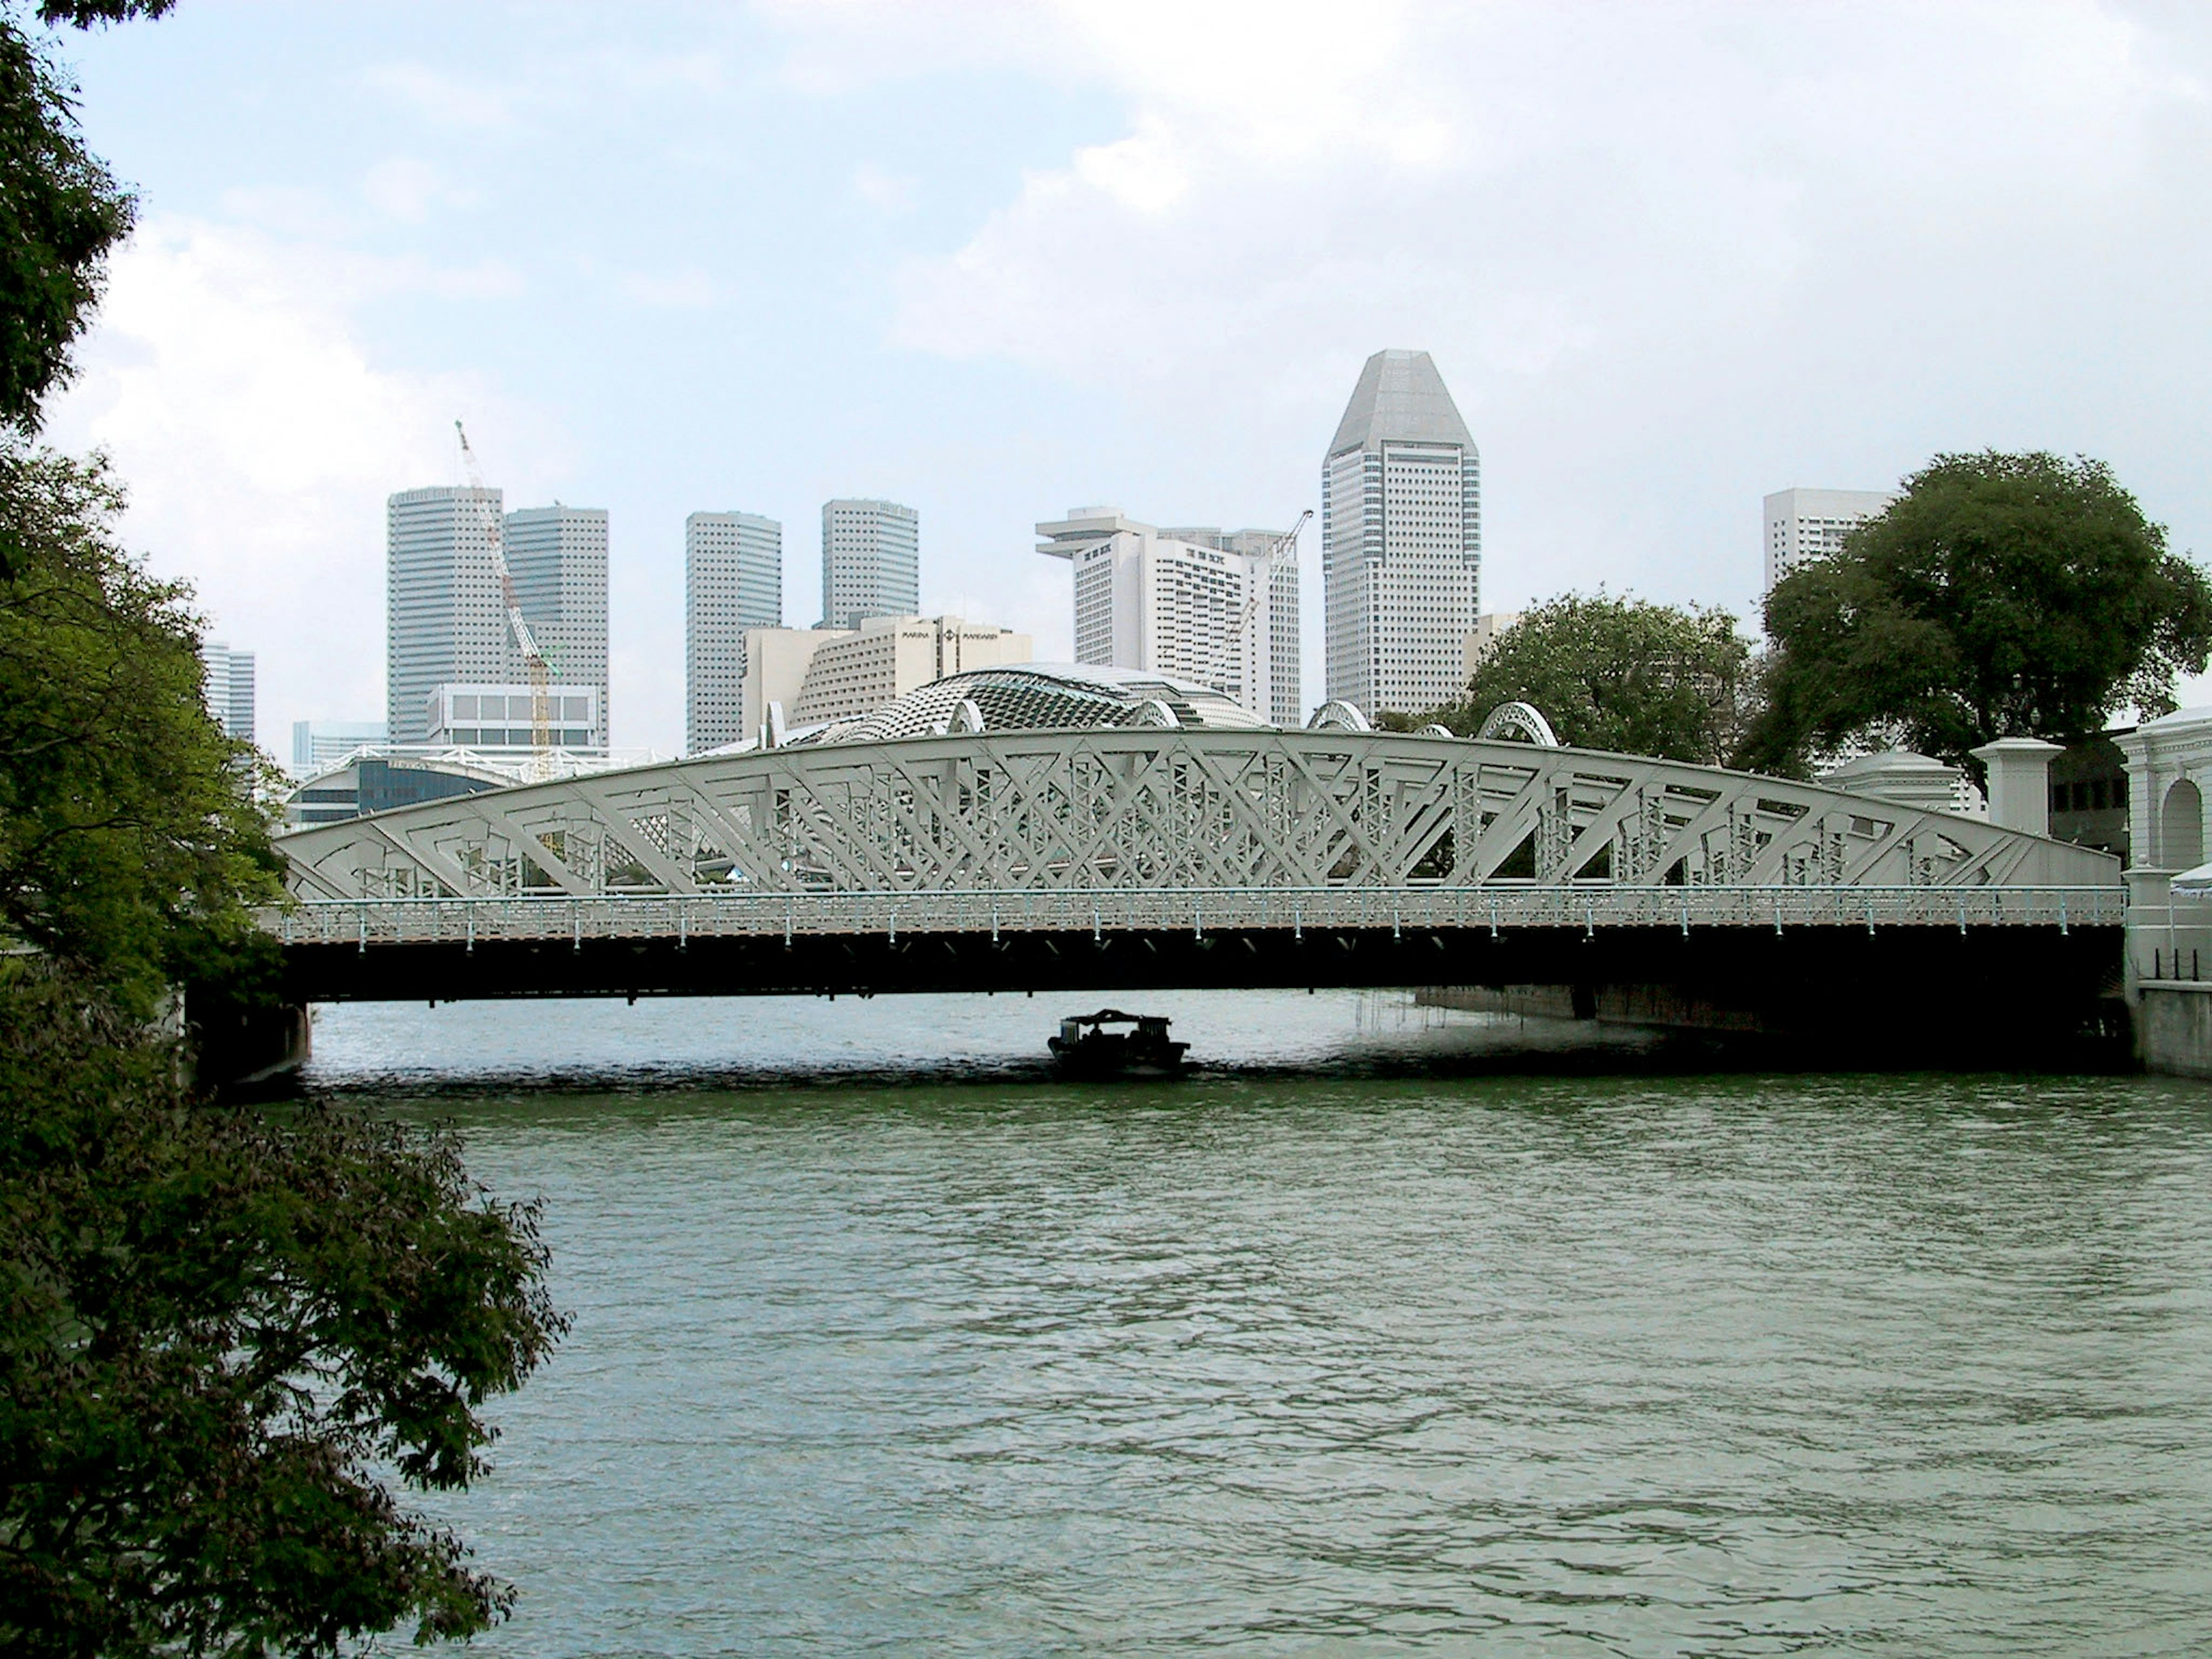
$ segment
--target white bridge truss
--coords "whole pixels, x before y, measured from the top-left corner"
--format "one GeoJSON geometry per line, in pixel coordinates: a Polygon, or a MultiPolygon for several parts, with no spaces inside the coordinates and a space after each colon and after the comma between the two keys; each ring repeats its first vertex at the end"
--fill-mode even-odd
{"type": "Polygon", "coordinates": [[[1172,902],[1176,927],[1253,905],[1289,928],[1350,907],[1440,905],[1474,926],[1496,906],[1559,908],[1565,922],[1733,916],[1835,912],[1834,921],[1996,921],[2004,901],[1980,889],[2123,890],[2110,855],[1967,819],[1803,784],[1663,761],[1517,743],[1374,732],[1114,728],[990,732],[747,751],[477,793],[294,833],[279,839],[302,910],[286,933],[331,939],[337,911],[424,927],[432,908],[473,932],[525,901],[556,900],[590,931],[710,927],[836,929],[842,911],[921,929],[925,909],[965,932],[1050,913],[1057,926],[1138,926],[1142,894],[1172,902]]]}

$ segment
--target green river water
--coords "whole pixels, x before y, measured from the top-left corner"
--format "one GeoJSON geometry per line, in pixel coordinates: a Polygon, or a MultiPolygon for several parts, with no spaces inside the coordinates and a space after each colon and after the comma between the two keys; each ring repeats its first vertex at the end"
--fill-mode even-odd
{"type": "Polygon", "coordinates": [[[515,1619],[475,1650],[501,1656],[938,1654],[2177,1655],[2212,1651],[2212,1087],[2137,1078],[1668,1076],[1628,1054],[1500,1064],[1489,1046],[1545,1034],[1349,995],[1146,997],[1214,1067],[1178,1085],[1070,1086],[1035,1063],[1065,998],[324,1010],[312,1085],[461,1127],[476,1174],[503,1195],[540,1195],[573,1334],[525,1392],[494,1404],[495,1473],[440,1510],[521,1593],[515,1619]]]}

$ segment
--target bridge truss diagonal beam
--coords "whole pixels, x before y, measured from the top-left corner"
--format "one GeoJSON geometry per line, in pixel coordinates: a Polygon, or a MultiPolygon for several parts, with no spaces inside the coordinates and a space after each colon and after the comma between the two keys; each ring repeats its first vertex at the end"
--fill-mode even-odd
{"type": "Polygon", "coordinates": [[[2108,855],[1969,819],[1788,781],[1640,757],[1512,743],[1374,732],[1119,729],[966,734],[740,752],[451,798],[282,836],[294,893],[306,902],[619,896],[678,898],[872,893],[1030,895],[1121,890],[1324,890],[1588,887],[1587,871],[1623,888],[2118,888],[2118,864],[2108,855]],[[1533,836],[1534,867],[1500,875],[1533,836]]]}

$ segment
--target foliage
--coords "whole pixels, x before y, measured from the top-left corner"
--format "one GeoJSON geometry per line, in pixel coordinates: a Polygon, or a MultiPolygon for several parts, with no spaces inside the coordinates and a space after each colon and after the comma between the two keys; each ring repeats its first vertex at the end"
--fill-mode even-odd
{"type": "MultiPolygon", "coordinates": [[[[0,423],[23,434],[37,429],[41,396],[68,376],[68,349],[87,325],[104,276],[106,255],[131,228],[134,203],[82,143],[75,116],[75,89],[48,50],[9,17],[0,14],[0,423]]],[[[58,0],[40,8],[43,21],[83,25],[165,11],[167,0],[58,0]]]]}
{"type": "MultiPolygon", "coordinates": [[[[473,1634],[502,1614],[512,1593],[470,1566],[460,1541],[402,1509],[388,1482],[457,1488],[483,1471],[485,1399],[520,1384],[566,1328],[543,1288],[546,1263],[533,1207],[496,1205],[467,1181],[454,1139],[329,1108],[222,1106],[185,1087],[185,1047],[150,1024],[174,984],[248,1010],[270,994],[276,953],[252,913],[283,895],[248,746],[226,739],[208,711],[187,591],[151,580],[115,538],[121,493],[106,470],[25,447],[98,292],[105,253],[130,227],[132,204],[78,141],[69,85],[12,17],[0,11],[0,1650],[34,1656],[321,1654],[411,1619],[418,1641],[473,1634]]],[[[47,0],[41,19],[84,27],[161,14],[171,0],[47,0]]]]}
{"type": "Polygon", "coordinates": [[[28,1656],[333,1653],[343,1639],[413,1619],[420,1640],[484,1629],[512,1595],[468,1565],[460,1542],[403,1510],[368,1468],[381,1464],[423,1488],[459,1487],[479,1472],[489,1432],[475,1411],[487,1395],[518,1386],[564,1328],[541,1287],[545,1259],[533,1208],[495,1206],[467,1182],[454,1140],[335,1109],[222,1108],[188,1099],[178,1086],[176,1056],[89,988],[19,958],[0,975],[0,1650],[28,1656]]]}
{"type": "Polygon", "coordinates": [[[166,982],[235,978],[265,963],[270,947],[252,925],[251,908],[281,896],[267,818],[246,792],[251,747],[225,738],[203,705],[198,625],[180,586],[153,581],[118,544],[112,531],[120,496],[103,463],[82,464],[44,453],[0,447],[0,532],[12,556],[13,575],[0,580],[0,927],[146,1012],[166,982]]]}
{"type": "Polygon", "coordinates": [[[1765,606],[1771,649],[1763,676],[1765,706],[1742,747],[1742,763],[1759,769],[1802,772],[1812,753],[1856,740],[1890,738],[1960,765],[1976,745],[2021,735],[2071,742],[2095,732],[2123,708],[2170,712],[2177,675],[2202,672],[2212,646],[2212,588],[2193,564],[2166,551],[2164,534],[2099,461],[1993,453],[1940,456],[1907,481],[1901,498],[1881,517],[1859,527],[1838,556],[1808,566],[1777,584],[1765,606]]]}
{"type": "Polygon", "coordinates": [[[1493,709],[1508,702],[1526,701],[1543,713],[1563,744],[1717,765],[1735,740],[1750,653],[1732,616],[1718,609],[1682,608],[1601,592],[1595,595],[1568,594],[1534,606],[1495,641],[1459,702],[1425,717],[1462,735],[1474,733],[1493,709]]]}

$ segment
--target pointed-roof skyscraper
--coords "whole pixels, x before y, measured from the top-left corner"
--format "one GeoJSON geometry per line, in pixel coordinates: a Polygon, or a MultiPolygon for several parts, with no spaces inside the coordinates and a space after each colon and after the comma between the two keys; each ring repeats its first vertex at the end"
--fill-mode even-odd
{"type": "Polygon", "coordinates": [[[1480,496],[1479,452],[1428,352],[1385,349],[1368,359],[1328,453],[1322,474],[1322,526],[1327,696],[1352,703],[1370,718],[1382,709],[1416,714],[1439,707],[1463,691],[1466,638],[1474,627],[1480,598],[1480,496]]]}

